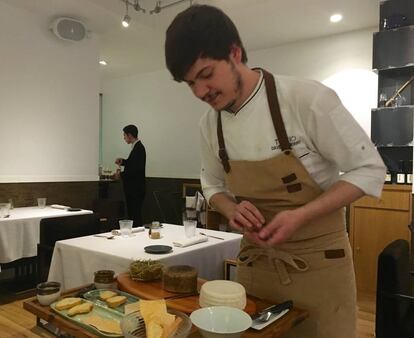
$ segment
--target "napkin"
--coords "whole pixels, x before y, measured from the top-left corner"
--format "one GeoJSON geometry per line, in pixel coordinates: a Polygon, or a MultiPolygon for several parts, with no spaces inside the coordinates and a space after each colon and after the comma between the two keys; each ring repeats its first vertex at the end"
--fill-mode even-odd
{"type": "Polygon", "coordinates": [[[56,204],[52,204],[50,207],[52,208],[65,210],[66,209],[70,208],[71,207],[67,206],[56,204]]]}
{"type": "MultiPolygon", "coordinates": [[[[136,233],[141,232],[145,230],[145,227],[141,226],[142,227],[138,227],[132,228],[131,232],[134,233],[136,233]]],[[[115,229],[111,231],[111,234],[116,236],[121,235],[121,231],[119,229],[115,229]]]]}
{"type": "Polygon", "coordinates": [[[252,322],[251,328],[258,330],[260,330],[264,328],[272,323],[278,319],[282,317],[287,313],[289,312],[289,309],[286,309],[281,312],[276,314],[273,314],[267,322],[262,322],[256,319],[252,322]]]}
{"type": "Polygon", "coordinates": [[[187,247],[196,244],[208,241],[208,238],[205,236],[196,236],[194,237],[181,239],[179,240],[173,241],[173,245],[179,247],[187,247]]]}

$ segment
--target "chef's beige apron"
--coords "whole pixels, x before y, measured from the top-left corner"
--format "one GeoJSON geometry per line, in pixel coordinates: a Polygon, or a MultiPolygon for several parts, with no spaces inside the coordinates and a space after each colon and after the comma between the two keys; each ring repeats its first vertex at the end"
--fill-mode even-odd
{"type": "MultiPolygon", "coordinates": [[[[309,310],[309,317],[282,337],[297,338],[356,338],[356,295],[355,280],[350,246],[344,223],[344,211],[341,209],[307,224],[301,228],[285,243],[269,248],[260,247],[243,238],[238,259],[236,278],[246,289],[247,293],[274,303],[292,299],[295,306],[309,310]]],[[[218,114],[217,131],[220,149],[219,154],[226,173],[226,182],[229,189],[236,197],[238,201],[247,200],[254,204],[264,216],[267,224],[278,213],[284,210],[295,209],[315,199],[323,192],[307,171],[301,162],[292,152],[281,115],[273,75],[263,70],[268,100],[273,122],[282,153],[270,159],[259,161],[239,161],[229,160],[226,153],[221,121],[221,113],[218,114]]]]}

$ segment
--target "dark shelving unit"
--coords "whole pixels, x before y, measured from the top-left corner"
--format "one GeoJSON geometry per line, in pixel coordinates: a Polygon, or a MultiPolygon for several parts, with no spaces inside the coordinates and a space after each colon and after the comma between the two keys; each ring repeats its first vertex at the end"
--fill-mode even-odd
{"type": "Polygon", "coordinates": [[[377,107],[371,110],[371,139],[376,146],[391,174],[401,171],[401,162],[407,173],[412,165],[413,156],[414,104],[414,81],[407,85],[398,98],[385,108],[385,104],[397,91],[402,86],[414,76],[414,5],[413,0],[388,0],[380,2],[380,16],[379,31],[373,34],[373,69],[378,75],[378,88],[377,107]]]}

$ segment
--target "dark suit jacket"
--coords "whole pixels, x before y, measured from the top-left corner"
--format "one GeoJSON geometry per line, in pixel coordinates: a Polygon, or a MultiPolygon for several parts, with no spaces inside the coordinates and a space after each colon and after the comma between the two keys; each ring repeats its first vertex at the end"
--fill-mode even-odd
{"type": "Polygon", "coordinates": [[[121,174],[125,192],[128,195],[141,195],[145,194],[145,175],[146,157],[146,153],[145,148],[141,142],[142,141],[137,141],[134,146],[129,156],[126,160],[123,160],[122,165],[124,166],[124,170],[121,174]]]}

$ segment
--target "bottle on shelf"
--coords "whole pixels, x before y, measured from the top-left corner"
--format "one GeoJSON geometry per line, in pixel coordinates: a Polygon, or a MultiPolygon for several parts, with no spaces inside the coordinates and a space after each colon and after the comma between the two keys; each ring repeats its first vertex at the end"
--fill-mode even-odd
{"type": "Polygon", "coordinates": [[[378,106],[381,107],[385,107],[386,103],[388,99],[387,95],[384,93],[380,93],[379,98],[379,102],[378,106]]]}
{"type": "Polygon", "coordinates": [[[413,165],[413,161],[411,160],[406,162],[408,162],[408,164],[406,168],[406,183],[408,184],[412,184],[412,179],[413,165]]]}
{"type": "Polygon", "coordinates": [[[387,169],[386,175],[385,178],[385,184],[391,184],[392,182],[392,177],[391,172],[387,169]]]}
{"type": "Polygon", "coordinates": [[[406,182],[406,178],[404,161],[402,160],[400,160],[399,163],[399,167],[397,173],[397,184],[405,184],[406,182]]]}

